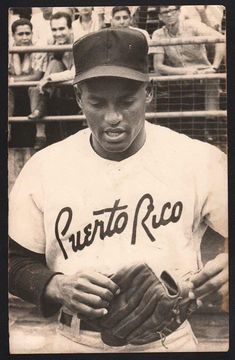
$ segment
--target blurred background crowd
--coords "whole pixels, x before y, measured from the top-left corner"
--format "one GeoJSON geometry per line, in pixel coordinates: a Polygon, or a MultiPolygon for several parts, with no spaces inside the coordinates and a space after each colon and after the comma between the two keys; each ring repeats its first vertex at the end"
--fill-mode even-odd
{"type": "MultiPolygon", "coordinates": [[[[106,27],[121,28],[133,28],[142,32],[148,42],[176,38],[192,37],[192,44],[180,44],[168,46],[150,46],[149,57],[149,74],[165,77],[175,75],[179,77],[175,80],[153,82],[154,95],[151,103],[145,111],[157,114],[149,120],[196,138],[213,143],[225,151],[227,141],[226,118],[217,115],[215,111],[226,110],[226,79],[206,78],[205,74],[226,73],[225,43],[221,42],[206,44],[197,44],[193,40],[196,36],[213,36],[219,39],[226,33],[226,15],[224,5],[182,6],[166,6],[65,7],[22,7],[9,9],[9,49],[13,46],[24,46],[70,45],[86,34],[106,27]],[[194,117],[192,112],[187,116],[179,116],[179,112],[187,111],[191,112],[209,110],[206,116],[194,117]],[[185,75],[202,75],[202,79],[180,79],[185,75]],[[165,116],[156,116],[160,113],[165,113],[165,116]],[[172,117],[171,112],[175,112],[176,116],[172,117]]],[[[64,121],[62,116],[82,114],[76,103],[71,84],[61,86],[62,82],[72,80],[75,74],[72,51],[10,52],[8,71],[9,79],[8,102],[9,126],[9,147],[32,147],[37,150],[64,138],[86,126],[85,121],[64,121]],[[61,117],[61,121],[42,122],[39,120],[48,115],[56,115],[61,117]],[[28,121],[21,122],[13,120],[20,116],[27,117],[28,121]],[[26,85],[31,81],[38,81],[37,86],[26,85]]]]}

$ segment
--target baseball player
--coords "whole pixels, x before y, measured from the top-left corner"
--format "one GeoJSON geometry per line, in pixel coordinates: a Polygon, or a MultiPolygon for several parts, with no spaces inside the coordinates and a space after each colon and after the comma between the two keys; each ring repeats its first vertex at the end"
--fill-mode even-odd
{"type": "Polygon", "coordinates": [[[50,318],[57,326],[57,334],[51,340],[50,352],[64,353],[97,352],[133,352],[196,351],[197,342],[187,318],[191,311],[208,293],[217,292],[225,296],[227,292],[228,274],[227,255],[223,253],[202,267],[200,248],[201,239],[208,225],[226,238],[227,234],[227,201],[226,155],[215,147],[157,125],[145,122],[145,105],[151,98],[147,61],[148,45],[145,36],[138,31],[129,29],[104,29],[79,39],[73,47],[76,72],[74,83],[77,100],[87,119],[88,128],[73,135],[38,152],[27,162],[16,181],[10,196],[9,228],[10,250],[9,288],[11,293],[38,305],[43,315],[50,318]]]}

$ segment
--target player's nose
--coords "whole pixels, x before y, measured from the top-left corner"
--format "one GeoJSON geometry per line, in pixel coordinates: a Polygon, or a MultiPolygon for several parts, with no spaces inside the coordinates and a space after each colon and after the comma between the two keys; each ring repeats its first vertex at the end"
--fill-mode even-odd
{"type": "Polygon", "coordinates": [[[119,123],[123,118],[121,113],[117,111],[114,110],[106,112],[105,117],[105,121],[111,125],[115,125],[119,123]]]}

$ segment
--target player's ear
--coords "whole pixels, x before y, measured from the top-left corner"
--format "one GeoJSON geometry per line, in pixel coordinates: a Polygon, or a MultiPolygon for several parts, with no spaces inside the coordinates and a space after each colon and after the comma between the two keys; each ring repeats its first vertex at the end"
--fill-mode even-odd
{"type": "Polygon", "coordinates": [[[82,105],[81,94],[82,91],[81,88],[77,85],[75,83],[74,87],[75,95],[78,106],[82,109],[82,105]]]}
{"type": "Polygon", "coordinates": [[[152,101],[153,97],[153,80],[151,80],[147,85],[145,90],[146,92],[146,103],[150,103],[152,101]]]}

